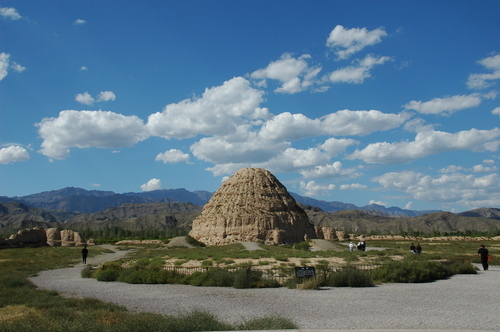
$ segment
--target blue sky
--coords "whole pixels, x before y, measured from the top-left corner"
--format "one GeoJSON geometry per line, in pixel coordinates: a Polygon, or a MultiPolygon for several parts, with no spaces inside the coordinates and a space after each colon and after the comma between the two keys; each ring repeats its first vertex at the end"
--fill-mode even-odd
{"type": "Polygon", "coordinates": [[[373,203],[416,210],[437,209],[458,212],[480,207],[500,207],[499,155],[500,141],[500,1],[277,1],[18,1],[0,1],[0,196],[21,196],[70,186],[123,193],[165,188],[216,191],[225,178],[243,167],[261,167],[270,170],[292,192],[322,200],[352,203],[361,206],[373,203]]]}

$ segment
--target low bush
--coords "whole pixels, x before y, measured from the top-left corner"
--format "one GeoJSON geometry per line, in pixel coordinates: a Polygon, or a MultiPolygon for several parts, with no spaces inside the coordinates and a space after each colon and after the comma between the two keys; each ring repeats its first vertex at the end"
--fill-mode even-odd
{"type": "Polygon", "coordinates": [[[223,287],[231,287],[234,282],[234,277],[232,273],[224,269],[218,268],[209,269],[207,272],[196,272],[189,276],[184,279],[184,283],[196,286],[223,287]]]}
{"type": "Polygon", "coordinates": [[[81,277],[84,278],[93,278],[94,272],[94,271],[91,266],[86,266],[86,267],[82,269],[81,273],[81,277]]]}
{"type": "Polygon", "coordinates": [[[120,271],[116,270],[98,270],[95,275],[95,278],[99,281],[109,282],[116,281],[120,275],[120,271]]]}
{"type": "Polygon", "coordinates": [[[310,246],[310,242],[308,241],[304,241],[306,242],[302,242],[294,244],[294,249],[306,251],[309,250],[310,246]]]}
{"type": "Polygon", "coordinates": [[[258,282],[262,280],[262,273],[258,271],[254,271],[250,269],[240,269],[240,270],[234,273],[234,280],[233,287],[239,289],[250,288],[254,288],[258,282]]]}
{"type": "Polygon", "coordinates": [[[477,268],[471,264],[470,263],[460,262],[456,262],[449,266],[450,267],[454,274],[477,274],[477,268]]]}
{"type": "Polygon", "coordinates": [[[372,273],[372,278],[378,281],[388,283],[418,283],[429,282],[450,277],[454,274],[451,268],[439,262],[398,261],[393,261],[385,264],[380,267],[373,270],[372,273]]]}
{"type": "Polygon", "coordinates": [[[338,271],[331,272],[325,282],[326,286],[335,287],[369,287],[374,286],[371,276],[366,272],[357,269],[353,267],[348,267],[338,271]]]}

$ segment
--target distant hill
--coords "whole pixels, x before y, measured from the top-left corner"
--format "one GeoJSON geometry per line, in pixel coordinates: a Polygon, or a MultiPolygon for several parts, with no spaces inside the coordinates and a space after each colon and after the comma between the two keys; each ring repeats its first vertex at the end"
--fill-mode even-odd
{"type": "Polygon", "coordinates": [[[307,205],[313,206],[321,208],[324,212],[332,212],[344,210],[358,210],[365,211],[368,213],[381,216],[413,217],[429,213],[440,212],[437,210],[432,210],[418,211],[402,209],[397,207],[391,207],[387,208],[383,206],[375,204],[368,205],[361,207],[359,207],[353,204],[347,203],[338,202],[338,201],[329,202],[321,200],[317,200],[309,197],[304,197],[299,195],[295,193],[291,193],[292,197],[298,202],[302,204],[307,205]]]}
{"type": "Polygon", "coordinates": [[[203,209],[199,206],[191,203],[170,202],[166,203],[126,204],[119,207],[112,207],[99,212],[88,214],[80,214],[68,220],[67,226],[72,229],[97,229],[108,226],[109,227],[115,226],[123,229],[135,231],[142,229],[147,229],[162,230],[178,228],[184,230],[189,230],[194,219],[203,209]]]}
{"type": "MultiPolygon", "coordinates": [[[[107,226],[113,226],[134,230],[148,227],[159,230],[175,228],[186,230],[190,228],[193,220],[201,212],[202,206],[211,198],[212,193],[205,191],[191,192],[185,189],[167,189],[147,192],[118,194],[110,191],[86,190],[79,188],[64,188],[59,190],[44,192],[21,197],[0,197],[0,226],[0,233],[7,234],[29,227],[97,228],[107,226]]],[[[359,207],[353,204],[338,202],[328,202],[289,193],[302,205],[313,224],[358,233],[397,234],[412,232],[419,232],[423,234],[431,234],[437,232],[484,232],[500,230],[500,208],[482,208],[456,214],[438,211],[417,211],[401,209],[397,207],[386,207],[375,204],[359,207]]]]}
{"type": "MultiPolygon", "coordinates": [[[[122,194],[118,194],[111,191],[87,190],[79,188],[68,187],[59,190],[43,192],[20,197],[10,197],[0,196],[0,202],[8,202],[14,200],[30,206],[41,208],[48,210],[57,210],[69,212],[86,213],[91,213],[98,212],[111,207],[118,207],[124,204],[130,203],[139,204],[159,202],[189,202],[199,206],[202,206],[209,201],[213,193],[205,191],[189,191],[183,188],[173,189],[165,189],[138,193],[130,192],[122,194]]],[[[344,210],[361,210],[374,215],[385,216],[412,217],[439,211],[422,211],[406,210],[395,207],[386,207],[374,204],[361,207],[352,204],[335,201],[329,202],[301,196],[295,193],[290,193],[293,198],[298,202],[305,205],[309,205],[321,208],[324,212],[332,212],[344,210]]]]}
{"type": "Polygon", "coordinates": [[[195,192],[191,192],[183,188],[179,189],[167,189],[159,190],[137,193],[125,193],[124,195],[132,197],[142,197],[151,199],[156,201],[163,202],[189,202],[197,205],[202,206],[210,199],[212,193],[200,191],[195,192]]]}
{"type": "Polygon", "coordinates": [[[12,201],[7,203],[0,203],[0,233],[8,234],[16,232],[21,229],[37,227],[44,228],[60,227],[64,223],[62,219],[40,208],[36,208],[25,205],[19,202],[12,201]]]}
{"type": "Polygon", "coordinates": [[[178,189],[160,190],[147,192],[118,194],[110,191],[88,190],[73,187],[52,191],[43,192],[26,196],[9,198],[4,196],[0,198],[0,202],[17,201],[33,207],[42,208],[46,210],[57,210],[69,212],[88,213],[98,212],[111,207],[118,207],[128,203],[141,204],[159,202],[190,202],[194,204],[202,206],[208,201],[207,196],[207,192],[200,191],[195,193],[187,191],[186,189],[178,189]]]}
{"type": "Polygon", "coordinates": [[[462,232],[462,234],[468,233],[472,234],[475,233],[500,232],[500,220],[481,217],[469,217],[447,212],[441,212],[431,213],[415,217],[384,217],[371,214],[358,210],[344,210],[331,213],[322,211],[316,207],[308,206],[303,206],[311,221],[314,225],[333,228],[337,230],[343,230],[349,233],[362,234],[414,234],[427,235],[462,232]]]}
{"type": "Polygon", "coordinates": [[[477,209],[472,210],[459,213],[459,215],[469,217],[482,217],[490,219],[495,219],[500,220],[500,209],[494,208],[481,208],[477,209]]]}

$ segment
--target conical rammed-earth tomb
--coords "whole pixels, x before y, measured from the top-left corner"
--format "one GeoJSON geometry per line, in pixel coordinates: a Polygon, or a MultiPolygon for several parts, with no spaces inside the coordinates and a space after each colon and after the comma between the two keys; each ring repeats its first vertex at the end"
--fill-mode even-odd
{"type": "Polygon", "coordinates": [[[269,171],[259,168],[245,168],[240,170],[227,179],[204,206],[201,214],[194,220],[190,236],[208,245],[221,245],[242,242],[271,242],[277,244],[302,242],[307,238],[312,239],[316,238],[316,232],[303,209],[299,207],[293,197],[291,197],[286,188],[269,171]]]}

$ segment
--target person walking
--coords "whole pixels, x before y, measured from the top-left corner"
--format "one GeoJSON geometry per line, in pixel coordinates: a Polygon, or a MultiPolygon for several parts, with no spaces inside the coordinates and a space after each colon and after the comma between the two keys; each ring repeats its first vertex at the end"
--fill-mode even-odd
{"type": "Polygon", "coordinates": [[[86,244],[82,250],[81,249],[82,261],[85,265],[86,263],[86,262],[88,254],[88,250],[86,244]]]}
{"type": "Polygon", "coordinates": [[[353,242],[351,241],[349,245],[349,249],[351,252],[354,251],[355,246],[353,242]]]}
{"type": "Polygon", "coordinates": [[[421,245],[419,244],[417,244],[416,248],[416,252],[417,254],[421,254],[422,250],[421,245]]]}
{"type": "Polygon", "coordinates": [[[411,253],[415,254],[416,247],[415,246],[413,243],[411,243],[410,250],[411,253]]]}
{"type": "Polygon", "coordinates": [[[489,270],[488,259],[489,254],[488,249],[485,248],[485,245],[481,244],[480,247],[480,248],[477,253],[479,255],[477,256],[481,258],[481,263],[483,267],[484,271],[489,270]]]}

